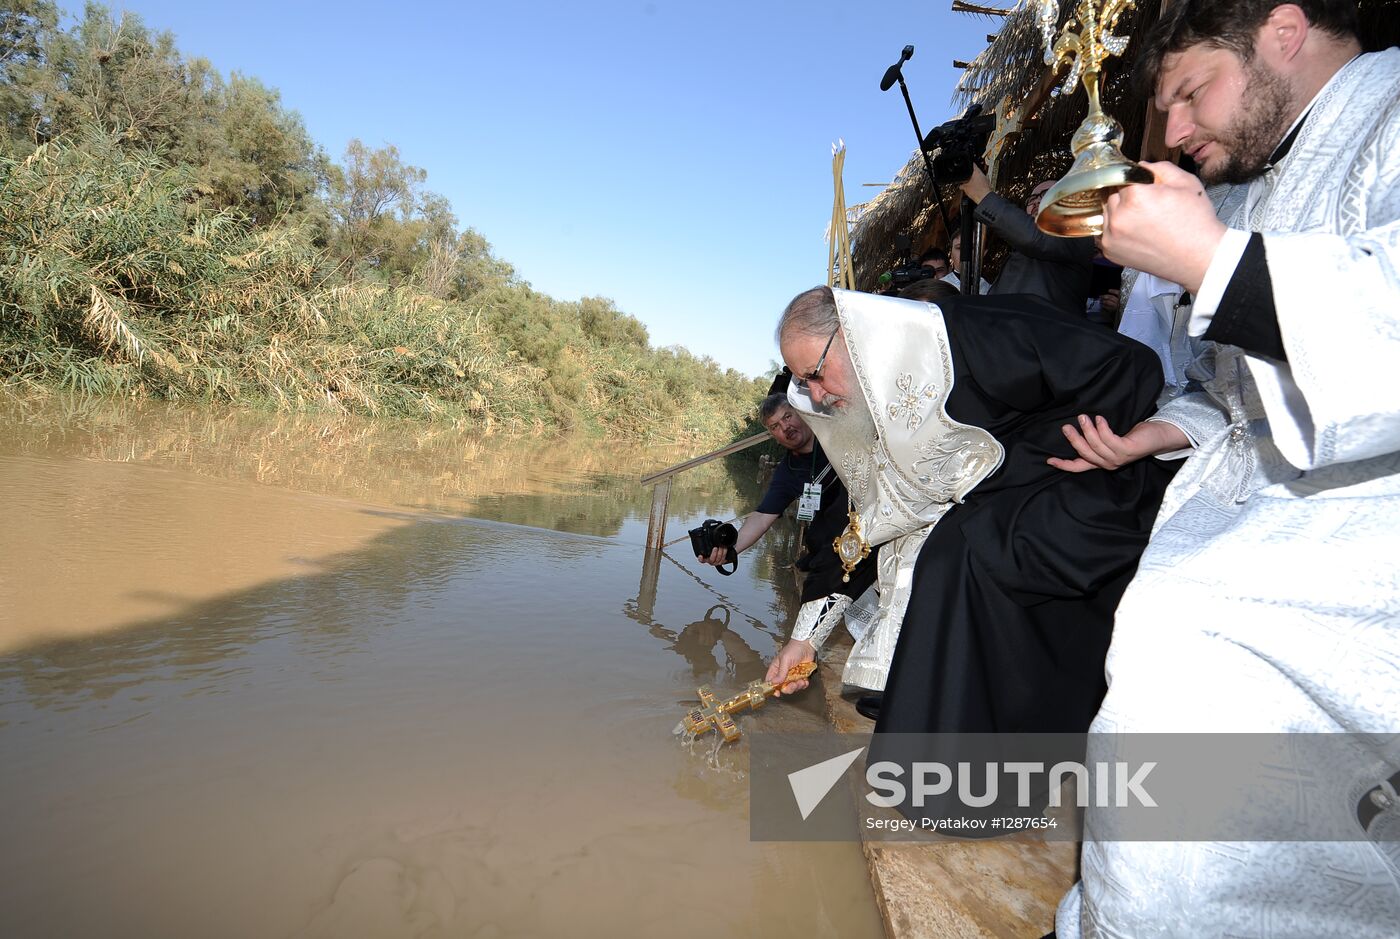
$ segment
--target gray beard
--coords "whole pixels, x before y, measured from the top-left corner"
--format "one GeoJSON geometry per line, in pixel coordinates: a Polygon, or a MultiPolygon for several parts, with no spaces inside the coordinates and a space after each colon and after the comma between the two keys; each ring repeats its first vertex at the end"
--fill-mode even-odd
{"type": "Polygon", "coordinates": [[[1222,183],[1239,184],[1247,183],[1263,174],[1270,157],[1282,139],[1289,125],[1292,99],[1291,90],[1286,80],[1255,59],[1247,66],[1248,80],[1243,94],[1247,107],[1219,139],[1227,154],[1218,169],[1208,175],[1202,171],[1201,178],[1208,186],[1222,183]]]}

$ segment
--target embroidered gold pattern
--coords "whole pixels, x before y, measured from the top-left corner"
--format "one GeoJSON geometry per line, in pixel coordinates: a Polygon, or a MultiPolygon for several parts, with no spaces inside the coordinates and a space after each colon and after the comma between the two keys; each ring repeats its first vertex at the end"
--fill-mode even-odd
{"type": "Polygon", "coordinates": [[[916,447],[923,458],[914,462],[913,467],[921,484],[938,487],[931,495],[943,502],[953,498],[965,482],[971,479],[979,479],[995,467],[999,458],[996,446],[982,434],[959,430],[916,447]]]}
{"type": "Polygon", "coordinates": [[[914,391],[914,376],[910,373],[902,373],[896,381],[896,387],[900,392],[888,406],[889,419],[896,420],[907,415],[907,429],[912,430],[917,429],[923,422],[924,418],[919,412],[924,402],[936,398],[937,390],[933,384],[926,384],[917,391],[914,391]]]}

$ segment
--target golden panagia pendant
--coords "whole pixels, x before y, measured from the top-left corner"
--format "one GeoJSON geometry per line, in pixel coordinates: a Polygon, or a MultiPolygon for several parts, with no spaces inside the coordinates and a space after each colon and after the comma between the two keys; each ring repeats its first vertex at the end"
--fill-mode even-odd
{"type": "Polygon", "coordinates": [[[858,513],[852,510],[849,514],[848,527],[833,541],[833,547],[841,562],[844,572],[843,583],[848,583],[851,574],[859,563],[868,557],[871,549],[861,533],[858,513]]]}

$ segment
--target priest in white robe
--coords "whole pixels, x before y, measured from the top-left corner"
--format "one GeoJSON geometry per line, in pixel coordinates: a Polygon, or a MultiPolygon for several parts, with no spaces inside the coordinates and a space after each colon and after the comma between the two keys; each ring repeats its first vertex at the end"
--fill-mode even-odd
{"type": "Polygon", "coordinates": [[[1279,832],[1294,832],[1307,811],[1354,819],[1352,842],[1280,842],[1180,843],[1118,841],[1111,815],[1088,809],[1080,882],[1060,906],[1058,937],[1393,937],[1400,933],[1400,748],[1392,734],[1400,730],[1400,49],[1361,55],[1354,5],[1332,1],[1300,5],[1199,0],[1167,6],[1143,54],[1159,107],[1168,113],[1167,142],[1194,156],[1204,181],[1248,184],[1247,199],[1227,224],[1217,221],[1198,179],[1168,164],[1152,164],[1157,183],[1125,189],[1108,199],[1103,249],[1114,260],[1181,284],[1197,296],[1189,331],[1214,343],[1214,378],[1119,438],[1107,422],[1084,420],[1069,435],[1081,456],[1067,470],[1114,469],[1147,456],[1190,454],[1168,492],[1140,567],[1120,606],[1107,665],[1111,687],[1092,729],[1097,732],[1367,733],[1357,760],[1295,768],[1309,777],[1306,798],[1260,783],[1227,790],[1237,818],[1276,818],[1279,832]]]}

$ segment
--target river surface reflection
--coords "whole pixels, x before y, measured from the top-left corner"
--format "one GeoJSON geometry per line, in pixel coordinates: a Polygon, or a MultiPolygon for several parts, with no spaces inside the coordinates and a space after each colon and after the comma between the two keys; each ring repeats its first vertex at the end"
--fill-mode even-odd
{"type": "MultiPolygon", "coordinates": [[[[683,542],[648,569],[642,561],[649,493],[634,482],[642,473],[695,454],[585,442],[479,440],[420,426],[145,405],[0,399],[0,495],[8,508],[0,549],[0,936],[585,936],[880,935],[878,918],[858,846],[750,843],[745,746],[683,748],[670,732],[700,682],[727,692],[760,675],[793,611],[790,529],[775,529],[729,579],[697,564],[683,542]]],[[[730,518],[757,498],[756,482],[711,463],[672,487],[670,539],[706,516],[730,518]]],[[[768,729],[814,730],[824,726],[818,689],[746,720],[768,729]]]]}

